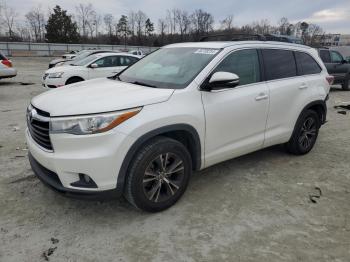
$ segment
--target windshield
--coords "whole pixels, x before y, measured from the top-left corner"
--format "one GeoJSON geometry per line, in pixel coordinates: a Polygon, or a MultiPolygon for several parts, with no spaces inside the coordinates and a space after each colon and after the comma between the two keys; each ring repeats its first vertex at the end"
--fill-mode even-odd
{"type": "Polygon", "coordinates": [[[70,63],[70,65],[77,66],[82,66],[86,65],[90,63],[99,57],[96,55],[91,55],[83,59],[76,61],[72,63],[70,63]]]}
{"type": "Polygon", "coordinates": [[[81,51],[80,51],[77,56],[73,59],[75,61],[80,60],[86,58],[90,53],[91,55],[91,51],[85,50],[81,51]]]}
{"type": "Polygon", "coordinates": [[[118,77],[121,81],[160,88],[174,88],[176,89],[185,88],[198,74],[215,56],[221,49],[191,48],[182,47],[180,48],[164,48],[156,51],[145,57],[121,73],[118,77]]]}

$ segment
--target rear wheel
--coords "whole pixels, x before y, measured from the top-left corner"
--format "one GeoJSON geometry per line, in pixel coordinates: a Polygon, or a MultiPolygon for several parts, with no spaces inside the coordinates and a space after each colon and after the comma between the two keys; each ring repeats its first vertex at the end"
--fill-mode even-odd
{"type": "Polygon", "coordinates": [[[320,126],[320,120],[319,116],[315,111],[311,110],[305,110],[300,116],[296,124],[295,129],[292,136],[290,140],[286,145],[287,149],[290,153],[298,155],[302,155],[307,153],[311,151],[317,139],[318,134],[320,126]]]}
{"type": "Polygon", "coordinates": [[[73,78],[70,78],[66,81],[65,85],[67,85],[83,81],[85,80],[79,77],[71,77],[73,78]]]}
{"type": "Polygon", "coordinates": [[[345,80],[345,81],[342,85],[342,89],[346,91],[349,91],[350,89],[350,81],[349,80],[345,80]]]}
{"type": "Polygon", "coordinates": [[[191,157],[188,151],[184,145],[176,140],[164,137],[157,137],[146,144],[141,148],[134,158],[129,169],[124,195],[129,202],[137,208],[151,212],[155,212],[163,210],[171,206],[182,196],[186,189],[192,170],[191,157]]]}

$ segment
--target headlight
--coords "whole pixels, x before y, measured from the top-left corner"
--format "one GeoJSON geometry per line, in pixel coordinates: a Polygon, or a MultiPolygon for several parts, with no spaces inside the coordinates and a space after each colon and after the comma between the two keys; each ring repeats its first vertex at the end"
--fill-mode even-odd
{"type": "Polygon", "coordinates": [[[58,72],[56,73],[49,73],[48,77],[51,78],[61,78],[64,73],[65,72],[58,72]]]}
{"type": "Polygon", "coordinates": [[[135,109],[121,111],[110,113],[91,115],[85,116],[69,117],[55,118],[51,118],[50,129],[50,133],[66,133],[78,135],[94,134],[99,133],[105,132],[112,129],[135,115],[140,112],[142,108],[137,108],[135,109]]]}

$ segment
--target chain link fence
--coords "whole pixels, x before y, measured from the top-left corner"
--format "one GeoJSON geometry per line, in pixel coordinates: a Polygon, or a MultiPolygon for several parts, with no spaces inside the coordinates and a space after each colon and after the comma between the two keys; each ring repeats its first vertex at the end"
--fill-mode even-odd
{"type": "Polygon", "coordinates": [[[88,44],[71,44],[49,43],[42,43],[20,42],[0,42],[0,52],[7,56],[26,56],[30,57],[41,56],[60,56],[65,53],[72,51],[78,51],[84,49],[92,49],[115,50],[125,51],[136,50],[141,50],[145,53],[148,53],[158,48],[154,48],[156,47],[136,46],[112,45],[88,44]]]}

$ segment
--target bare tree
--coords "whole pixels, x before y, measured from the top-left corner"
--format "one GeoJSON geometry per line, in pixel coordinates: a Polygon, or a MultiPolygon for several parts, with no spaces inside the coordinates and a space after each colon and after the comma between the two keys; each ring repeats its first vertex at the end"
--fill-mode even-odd
{"type": "Polygon", "coordinates": [[[14,36],[15,21],[18,16],[14,8],[8,6],[6,1],[4,1],[2,7],[2,13],[0,17],[1,20],[0,21],[4,26],[6,29],[9,37],[11,40],[14,36]]]}
{"type": "Polygon", "coordinates": [[[147,17],[145,13],[141,11],[138,11],[135,16],[136,29],[137,35],[140,41],[142,34],[143,30],[145,27],[145,23],[147,19],[147,17]]]}
{"type": "Polygon", "coordinates": [[[227,16],[225,19],[224,18],[221,22],[220,20],[221,28],[223,30],[231,30],[233,27],[233,20],[234,16],[232,15],[227,16]]]}
{"type": "Polygon", "coordinates": [[[136,28],[136,18],[137,14],[135,12],[131,11],[128,16],[128,26],[132,36],[136,35],[135,34],[136,28]]]}
{"type": "Polygon", "coordinates": [[[167,10],[166,13],[167,11],[166,20],[168,29],[168,33],[172,34],[171,35],[176,33],[176,19],[174,15],[175,15],[175,11],[174,13],[173,10],[167,10]]]}
{"type": "Polygon", "coordinates": [[[189,29],[190,21],[188,13],[179,9],[175,9],[175,20],[178,26],[181,38],[181,40],[183,39],[183,35],[187,33],[189,29]]]}
{"type": "Polygon", "coordinates": [[[271,27],[270,23],[268,19],[261,19],[263,20],[253,22],[251,26],[255,34],[262,34],[262,35],[271,33],[271,27]]]}
{"type": "Polygon", "coordinates": [[[95,34],[96,38],[98,35],[98,30],[101,23],[101,16],[98,14],[93,10],[90,15],[88,22],[87,20],[87,25],[89,33],[91,38],[93,38],[95,32],[95,34]]]}
{"type": "Polygon", "coordinates": [[[38,5],[38,6],[34,8],[25,15],[28,24],[31,32],[31,35],[34,35],[34,38],[36,42],[40,42],[44,39],[45,29],[45,18],[42,10],[40,5],[38,5]]]}
{"type": "MultiPolygon", "coordinates": [[[[91,3],[90,3],[86,5],[82,4],[80,4],[77,6],[76,7],[78,23],[80,28],[80,33],[83,37],[87,37],[89,29],[89,28],[93,22],[95,14],[95,12],[91,3]]],[[[90,32],[91,34],[91,29],[90,32]]]]}
{"type": "Polygon", "coordinates": [[[113,34],[113,30],[114,18],[112,14],[106,14],[104,17],[104,23],[110,39],[113,34]]]}
{"type": "Polygon", "coordinates": [[[161,36],[164,36],[165,35],[165,31],[167,27],[167,25],[165,19],[158,19],[158,31],[161,36]]]}
{"type": "Polygon", "coordinates": [[[288,35],[288,33],[290,33],[289,27],[290,25],[288,18],[284,17],[282,17],[278,22],[278,30],[281,35],[288,35]]]}
{"type": "Polygon", "coordinates": [[[212,15],[200,9],[198,9],[194,11],[194,12],[190,17],[193,28],[194,31],[197,36],[201,34],[208,33],[212,30],[213,30],[214,19],[212,15]]]}

